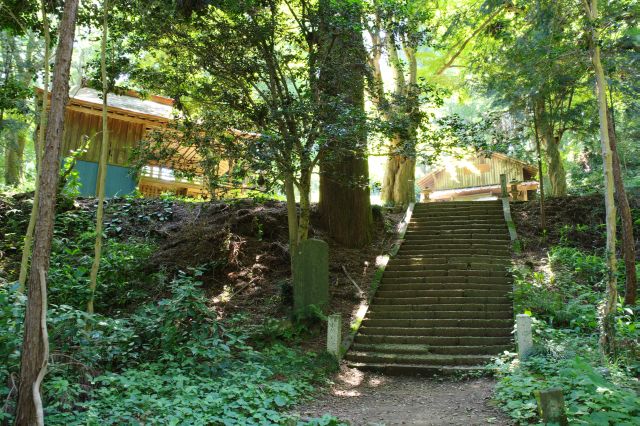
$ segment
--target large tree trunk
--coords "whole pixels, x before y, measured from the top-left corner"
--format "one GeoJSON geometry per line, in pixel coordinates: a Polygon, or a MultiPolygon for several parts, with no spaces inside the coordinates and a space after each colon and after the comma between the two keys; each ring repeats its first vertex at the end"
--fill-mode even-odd
{"type": "Polygon", "coordinates": [[[325,128],[340,128],[337,132],[333,131],[320,163],[320,194],[319,211],[322,221],[330,236],[341,244],[351,247],[360,247],[370,243],[372,236],[372,215],[370,203],[368,163],[366,155],[367,143],[366,120],[364,112],[364,77],[366,66],[366,54],[360,28],[362,9],[356,2],[345,3],[321,0],[319,5],[321,24],[319,39],[322,63],[318,85],[323,105],[328,107],[321,114],[325,128]],[[328,106],[337,104],[346,107],[349,116],[347,121],[328,106]]]}
{"type": "Polygon", "coordinates": [[[599,115],[601,147],[602,151],[604,173],[604,188],[606,215],[606,229],[607,233],[606,244],[607,273],[606,282],[606,295],[601,314],[601,332],[600,341],[602,350],[605,355],[615,356],[615,318],[617,299],[617,288],[616,237],[616,208],[614,198],[613,157],[609,138],[608,121],[607,85],[600,57],[599,37],[597,32],[598,12],[597,0],[591,0],[584,3],[588,19],[591,27],[589,37],[591,56],[595,76],[599,115]]]}
{"type": "Polygon", "coordinates": [[[561,141],[561,137],[547,134],[544,137],[548,162],[548,171],[551,188],[551,196],[556,197],[566,196],[567,192],[566,172],[562,160],[559,147],[561,141]]]}
{"type": "Polygon", "coordinates": [[[79,0],[66,0],[59,28],[59,42],[57,50],[52,90],[52,96],[39,180],[39,200],[35,230],[34,247],[28,282],[28,297],[24,325],[24,338],[22,347],[20,380],[16,419],[16,425],[29,425],[39,424],[37,400],[40,391],[38,377],[40,373],[46,366],[45,334],[42,329],[44,299],[47,284],[43,282],[49,269],[49,262],[55,215],[55,209],[60,163],[61,142],[64,123],[65,110],[69,92],[68,84],[75,29],[75,23],[79,0]]]}
{"type": "Polygon", "coordinates": [[[409,204],[415,201],[415,169],[416,163],[415,156],[395,155],[391,155],[387,160],[382,186],[381,195],[382,200],[385,204],[405,207],[409,204]]]}
{"type": "Polygon", "coordinates": [[[607,115],[607,121],[610,147],[611,148],[613,175],[615,187],[615,195],[618,211],[620,215],[622,228],[622,249],[625,266],[626,285],[625,288],[625,304],[633,306],[636,302],[637,292],[637,277],[635,263],[636,254],[635,249],[635,242],[633,230],[633,221],[629,204],[623,182],[620,161],[617,150],[617,141],[613,119],[610,109],[607,115]]]}
{"type": "Polygon", "coordinates": [[[24,156],[24,152],[27,139],[24,131],[18,131],[15,136],[15,142],[7,145],[5,149],[5,184],[8,186],[18,186],[22,180],[24,156]]]}

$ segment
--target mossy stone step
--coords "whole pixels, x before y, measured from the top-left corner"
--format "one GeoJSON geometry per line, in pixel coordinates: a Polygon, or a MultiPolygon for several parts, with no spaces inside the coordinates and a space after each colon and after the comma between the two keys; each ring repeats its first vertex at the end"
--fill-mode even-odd
{"type": "Polygon", "coordinates": [[[418,236],[427,237],[435,239],[442,238],[458,238],[471,240],[484,239],[503,240],[505,236],[509,239],[509,232],[501,227],[499,231],[467,230],[463,228],[445,229],[437,229],[407,228],[407,231],[404,235],[405,239],[409,237],[418,236]]]}
{"type": "MultiPolygon", "coordinates": [[[[447,294],[455,295],[459,291],[497,291],[503,293],[511,293],[513,287],[512,283],[496,284],[456,283],[427,283],[423,282],[411,283],[396,283],[383,280],[377,291],[393,292],[416,291],[430,291],[447,292],[447,294]]],[[[472,293],[464,293],[467,294],[474,294],[472,293]]]]}
{"type": "MultiPolygon", "coordinates": [[[[410,271],[385,271],[383,276],[390,278],[415,277],[442,277],[453,276],[468,277],[472,276],[477,277],[504,277],[507,275],[507,271],[503,269],[495,269],[491,270],[479,269],[430,269],[432,270],[410,271]]],[[[443,268],[448,265],[440,265],[443,268]]]]}
{"type": "Polygon", "coordinates": [[[382,284],[406,284],[423,283],[427,284],[432,283],[458,283],[481,284],[488,284],[492,285],[497,284],[511,284],[513,281],[512,277],[508,276],[498,277],[472,276],[452,276],[430,277],[395,277],[383,276],[382,280],[382,284]]]}
{"type": "Polygon", "coordinates": [[[494,264],[489,264],[477,262],[461,262],[457,263],[426,264],[420,265],[387,265],[385,272],[407,272],[411,271],[416,272],[438,270],[481,270],[504,271],[506,270],[504,265],[494,264]]]}
{"type": "Polygon", "coordinates": [[[510,259],[500,256],[476,255],[443,255],[426,258],[422,257],[410,258],[401,258],[395,257],[390,259],[387,264],[387,268],[392,266],[405,265],[425,265],[451,263],[463,263],[474,262],[486,264],[497,264],[505,266],[509,266],[511,263],[510,259]]]}
{"type": "Polygon", "coordinates": [[[418,376],[427,377],[436,375],[441,376],[453,376],[461,374],[467,374],[476,373],[481,374],[489,369],[485,366],[446,366],[436,365],[414,364],[401,364],[369,363],[347,362],[347,366],[351,368],[356,368],[363,371],[368,371],[375,372],[387,375],[406,376],[418,376]]]}
{"type": "Polygon", "coordinates": [[[508,286],[503,289],[493,290],[461,289],[395,289],[382,287],[376,292],[376,296],[383,299],[390,298],[418,298],[429,297],[433,298],[456,297],[467,297],[471,298],[484,297],[506,297],[506,295],[510,293],[508,286]]]}
{"type": "Polygon", "coordinates": [[[370,311],[366,314],[368,319],[475,319],[512,319],[513,314],[510,310],[488,311],[448,311],[444,310],[440,311],[383,311],[370,311]]]}
{"type": "Polygon", "coordinates": [[[410,364],[418,364],[441,365],[458,366],[462,365],[467,366],[472,365],[484,365],[491,361],[491,355],[451,355],[429,354],[395,354],[371,352],[362,352],[350,351],[345,358],[349,361],[354,362],[379,363],[410,364]]]}
{"type": "Polygon", "coordinates": [[[355,340],[355,343],[362,344],[418,344],[438,346],[481,346],[504,345],[510,345],[514,342],[511,337],[501,336],[409,336],[387,335],[358,335],[355,340]]]}
{"type": "MultiPolygon", "coordinates": [[[[407,247],[399,251],[399,255],[408,256],[423,256],[427,257],[439,253],[446,252],[444,253],[467,254],[472,254],[478,250],[476,249],[452,249],[448,250],[442,249],[429,249],[411,248],[407,247]]],[[[492,255],[499,256],[501,255],[506,256],[508,252],[505,251],[505,249],[486,249],[485,253],[492,255]]]]}
{"type": "Polygon", "coordinates": [[[507,311],[511,312],[512,308],[512,303],[494,304],[434,304],[418,305],[414,304],[408,305],[398,305],[394,304],[390,305],[386,305],[378,303],[374,303],[370,308],[370,311],[377,312],[390,312],[427,311],[507,311]]]}
{"type": "Polygon", "coordinates": [[[465,346],[461,345],[443,346],[420,344],[370,344],[354,343],[353,350],[357,352],[395,353],[420,354],[464,355],[496,355],[501,353],[506,350],[512,349],[511,345],[479,345],[465,346]]]}
{"type": "Polygon", "coordinates": [[[447,319],[376,319],[366,318],[361,325],[368,327],[416,327],[420,328],[439,327],[474,327],[497,328],[508,328],[512,327],[512,321],[505,319],[461,319],[457,318],[447,319]]]}
{"type": "Polygon", "coordinates": [[[371,327],[363,326],[359,329],[362,335],[382,335],[386,336],[390,335],[397,336],[444,336],[459,337],[463,336],[470,337],[509,337],[512,331],[512,327],[496,328],[482,328],[460,327],[371,327]]]}
{"type": "Polygon", "coordinates": [[[469,304],[473,305],[478,304],[506,304],[512,300],[508,297],[504,295],[503,296],[493,297],[455,297],[451,296],[441,297],[410,297],[406,298],[390,297],[384,297],[376,296],[374,299],[373,304],[388,305],[396,305],[419,304],[431,305],[438,304],[456,304],[465,305],[469,304]]]}

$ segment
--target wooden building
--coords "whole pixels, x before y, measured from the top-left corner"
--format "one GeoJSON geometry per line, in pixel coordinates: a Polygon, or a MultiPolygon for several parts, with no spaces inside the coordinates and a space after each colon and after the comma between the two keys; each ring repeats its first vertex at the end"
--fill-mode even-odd
{"type": "MultiPolygon", "coordinates": [[[[108,197],[130,194],[136,190],[147,196],[157,196],[164,192],[172,192],[180,195],[197,197],[206,195],[206,190],[199,182],[177,179],[173,174],[185,160],[198,161],[194,148],[181,148],[180,159],[169,159],[163,164],[153,163],[144,168],[141,174],[136,173],[130,162],[132,151],[149,131],[167,126],[174,117],[173,100],[153,95],[147,100],[130,91],[127,96],[110,94],[108,100],[109,151],[105,192],[108,197]]],[[[100,92],[89,88],[82,88],[74,93],[70,93],[70,100],[67,106],[63,138],[62,155],[66,157],[73,151],[83,150],[78,157],[76,165],[81,185],[80,192],[82,196],[94,196],[96,192],[99,156],[102,139],[102,101],[100,92]]]]}
{"type": "Polygon", "coordinates": [[[479,155],[465,158],[460,160],[454,159],[445,162],[444,165],[428,173],[417,182],[422,194],[422,202],[435,201],[470,200],[493,199],[501,195],[500,175],[505,174],[509,183],[510,192],[513,187],[512,198],[519,200],[527,200],[534,197],[539,184],[535,179],[538,172],[537,168],[520,160],[498,153],[494,153],[490,155],[479,155]]]}

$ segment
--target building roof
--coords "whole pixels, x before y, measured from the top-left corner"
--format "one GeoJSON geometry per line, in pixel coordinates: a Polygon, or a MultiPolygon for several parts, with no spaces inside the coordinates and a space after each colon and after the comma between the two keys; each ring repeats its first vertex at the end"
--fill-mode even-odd
{"type": "MultiPolygon", "coordinates": [[[[107,98],[109,108],[119,109],[141,114],[161,117],[167,119],[173,118],[173,103],[172,99],[153,96],[148,99],[142,99],[138,96],[120,95],[110,93],[107,98]]],[[[101,92],[91,88],[83,87],[76,91],[70,93],[70,99],[96,104],[102,106],[101,92]]],[[[133,95],[135,92],[128,92],[133,95]]]]}
{"type": "MultiPolygon", "coordinates": [[[[486,156],[489,157],[496,158],[511,162],[520,164],[522,167],[533,175],[537,174],[538,168],[535,166],[518,159],[511,157],[501,153],[494,152],[486,156]]],[[[425,188],[432,184],[437,174],[447,169],[443,166],[441,166],[428,173],[421,178],[416,182],[420,188],[425,188]]],[[[467,157],[467,159],[476,158],[480,158],[481,156],[485,156],[485,154],[481,153],[474,156],[467,157]]]]}

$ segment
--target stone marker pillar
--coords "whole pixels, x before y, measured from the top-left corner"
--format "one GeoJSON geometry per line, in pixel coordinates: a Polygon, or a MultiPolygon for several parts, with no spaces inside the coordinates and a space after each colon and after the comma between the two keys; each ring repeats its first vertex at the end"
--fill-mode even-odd
{"type": "Polygon", "coordinates": [[[507,178],[506,174],[500,174],[501,193],[501,197],[503,198],[507,198],[509,196],[507,190],[507,178]]]}
{"type": "Polygon", "coordinates": [[[558,424],[561,426],[567,426],[568,422],[565,411],[565,405],[563,393],[560,388],[553,388],[540,391],[535,391],[535,396],[538,404],[539,414],[542,419],[544,424],[558,424]]]}
{"type": "Polygon", "coordinates": [[[315,305],[321,308],[326,307],[329,299],[328,252],[328,244],[322,240],[314,239],[308,239],[300,243],[294,258],[293,285],[294,311],[298,311],[310,305],[315,305]]]}
{"type": "Polygon", "coordinates": [[[339,359],[341,354],[341,343],[342,319],[341,314],[333,314],[328,317],[327,334],[327,352],[339,359]]]}
{"type": "Polygon", "coordinates": [[[516,324],[517,346],[519,359],[522,360],[529,356],[533,349],[532,328],[532,319],[529,315],[523,314],[518,314],[516,317],[516,324]]]}

